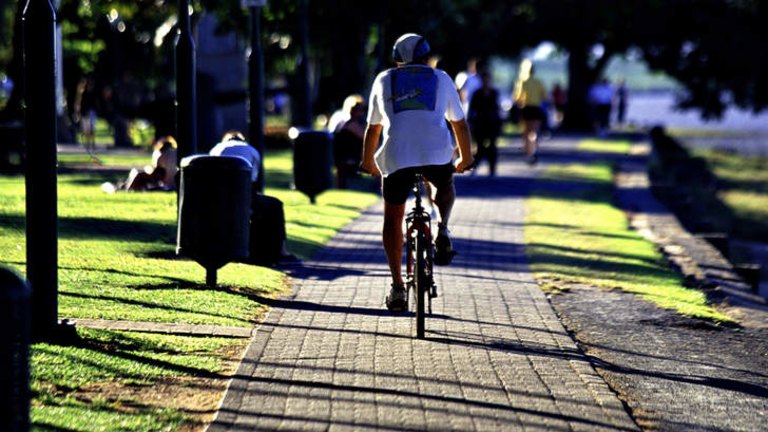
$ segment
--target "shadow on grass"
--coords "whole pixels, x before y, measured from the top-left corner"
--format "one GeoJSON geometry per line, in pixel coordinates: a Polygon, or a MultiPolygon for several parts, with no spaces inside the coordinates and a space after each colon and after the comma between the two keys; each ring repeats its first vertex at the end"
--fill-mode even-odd
{"type": "MultiPolygon", "coordinates": [[[[133,362],[138,364],[156,367],[165,371],[205,378],[223,378],[223,375],[203,369],[174,363],[170,361],[162,360],[150,357],[154,353],[174,353],[180,355],[188,355],[185,353],[181,353],[166,349],[158,350],[154,347],[138,348],[136,343],[114,331],[104,330],[90,330],[112,334],[113,338],[107,342],[80,337],[71,347],[103,354],[108,357],[116,357],[126,361],[133,362]],[[144,355],[131,352],[139,349],[144,355]]],[[[56,352],[48,349],[43,345],[34,346],[34,351],[40,351],[68,359],[74,364],[87,365],[122,378],[146,379],[145,375],[141,370],[133,373],[126,368],[97,361],[92,355],[77,355],[76,353],[56,352]]]]}
{"type": "MultiPolygon", "coordinates": [[[[141,221],[132,221],[91,217],[68,217],[64,216],[58,218],[58,230],[59,238],[77,240],[93,239],[116,240],[129,240],[146,242],[173,241],[176,235],[176,226],[164,223],[141,221]]],[[[0,225],[13,229],[24,230],[26,226],[26,221],[24,215],[12,214],[1,214],[0,219],[0,225]]]]}
{"type": "Polygon", "coordinates": [[[265,187],[268,189],[281,189],[290,190],[293,182],[293,176],[291,172],[285,171],[269,171],[265,172],[265,176],[266,182],[265,187]]]}
{"type": "MultiPolygon", "coordinates": [[[[196,284],[185,279],[172,276],[153,274],[133,272],[129,270],[121,269],[122,270],[114,269],[81,267],[59,266],[59,269],[76,271],[95,272],[113,274],[132,277],[146,277],[160,279],[169,281],[166,285],[171,286],[174,288],[193,288],[208,289],[204,284],[196,284]]],[[[151,287],[141,286],[146,289],[151,287]]],[[[19,263],[23,265],[25,263],[19,263]]]]}
{"type": "Polygon", "coordinates": [[[768,184],[765,180],[729,179],[727,180],[719,180],[722,190],[727,191],[733,189],[737,191],[749,191],[753,193],[760,193],[764,194],[768,193],[768,184]]]}
{"type": "Polygon", "coordinates": [[[217,317],[224,319],[235,320],[250,324],[250,322],[240,317],[219,312],[207,311],[193,309],[176,306],[162,305],[149,302],[130,299],[113,296],[105,295],[86,294],[67,291],[59,291],[59,297],[72,297],[85,300],[91,300],[112,302],[140,307],[145,309],[184,313],[203,316],[217,317]]]}
{"type": "MultiPolygon", "coordinates": [[[[665,266],[666,264],[662,258],[655,259],[636,254],[616,252],[610,253],[600,252],[602,251],[589,250],[591,256],[600,256],[602,260],[609,261],[613,259],[628,260],[636,262],[638,267],[644,267],[642,264],[650,266],[665,266]]],[[[580,249],[554,245],[550,244],[532,243],[528,243],[526,247],[535,249],[536,253],[548,256],[553,256],[574,257],[586,252],[580,249]]],[[[596,233],[594,237],[602,237],[602,234],[596,233]]],[[[660,270],[659,274],[664,274],[667,272],[660,270]]],[[[594,260],[594,258],[590,258],[585,261],[594,260]]],[[[566,258],[576,260],[579,258],[566,258]]]]}

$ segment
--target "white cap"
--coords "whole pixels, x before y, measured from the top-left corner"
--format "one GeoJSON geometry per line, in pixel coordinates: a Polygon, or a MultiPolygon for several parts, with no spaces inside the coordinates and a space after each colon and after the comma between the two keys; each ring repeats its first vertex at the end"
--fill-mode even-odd
{"type": "Polygon", "coordinates": [[[399,63],[411,63],[423,59],[430,51],[430,47],[426,40],[420,35],[413,33],[406,33],[398,38],[393,47],[393,59],[399,63]]]}

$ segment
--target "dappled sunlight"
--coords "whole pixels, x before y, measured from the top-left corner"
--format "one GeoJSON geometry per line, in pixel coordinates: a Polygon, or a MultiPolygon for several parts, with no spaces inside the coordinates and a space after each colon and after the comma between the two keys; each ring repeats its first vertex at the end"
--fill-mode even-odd
{"type": "MultiPolygon", "coordinates": [[[[597,156],[591,163],[550,165],[533,187],[530,196],[526,201],[527,216],[525,233],[526,249],[534,275],[552,291],[565,290],[570,283],[582,283],[607,289],[618,289],[637,294],[663,308],[672,309],[684,315],[710,319],[720,322],[730,322],[731,320],[710,307],[704,293],[682,287],[682,277],[668,268],[663,257],[654,245],[628,228],[626,216],[612,204],[612,172],[609,164],[597,156]],[[568,187],[569,183],[582,184],[580,188],[568,187]]],[[[604,152],[609,144],[589,141],[584,144],[588,149],[604,152]]]]}

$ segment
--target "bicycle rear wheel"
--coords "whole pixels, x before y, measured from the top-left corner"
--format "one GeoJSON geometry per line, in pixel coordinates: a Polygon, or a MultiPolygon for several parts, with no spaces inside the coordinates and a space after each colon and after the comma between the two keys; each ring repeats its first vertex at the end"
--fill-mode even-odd
{"type": "Polygon", "coordinates": [[[414,261],[414,276],[413,281],[414,287],[413,292],[415,300],[416,337],[422,340],[425,336],[425,326],[426,304],[429,287],[429,282],[427,279],[426,264],[427,238],[421,230],[414,238],[414,244],[413,253],[415,254],[414,261]]]}

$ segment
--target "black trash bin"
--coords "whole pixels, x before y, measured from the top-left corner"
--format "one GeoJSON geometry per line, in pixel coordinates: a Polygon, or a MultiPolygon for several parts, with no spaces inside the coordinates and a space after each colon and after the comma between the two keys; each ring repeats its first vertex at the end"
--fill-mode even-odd
{"type": "Polygon", "coordinates": [[[9,325],[0,334],[0,431],[29,431],[29,409],[30,405],[29,376],[29,351],[31,324],[31,291],[29,286],[17,273],[6,268],[0,267],[0,314],[9,325]]]}
{"type": "Polygon", "coordinates": [[[317,195],[332,187],[333,183],[332,167],[333,163],[333,149],[332,134],[326,131],[313,131],[309,130],[300,132],[294,141],[294,182],[296,189],[308,196],[313,204],[317,195]]]}
{"type": "Polygon", "coordinates": [[[249,245],[249,222],[251,202],[251,167],[248,161],[239,157],[194,155],[182,159],[179,195],[179,211],[177,241],[177,254],[192,258],[206,269],[206,283],[210,286],[216,286],[216,270],[229,262],[248,257],[249,245]]]}

